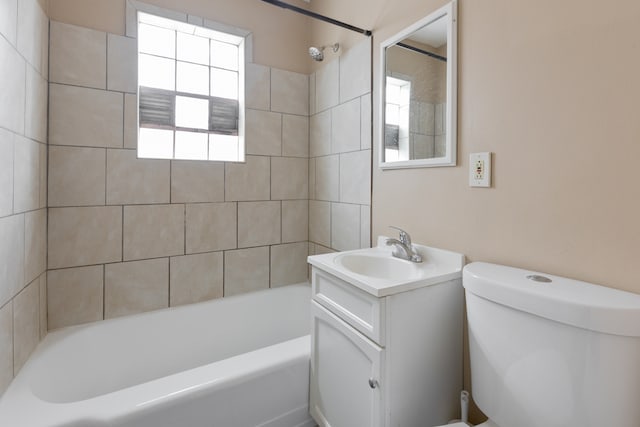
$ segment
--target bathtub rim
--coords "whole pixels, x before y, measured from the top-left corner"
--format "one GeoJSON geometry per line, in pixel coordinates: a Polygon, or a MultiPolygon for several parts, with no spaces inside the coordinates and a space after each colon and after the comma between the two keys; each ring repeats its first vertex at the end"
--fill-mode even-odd
{"type": "MultiPolygon", "coordinates": [[[[194,306],[205,306],[213,303],[224,302],[224,299],[216,299],[173,307],[61,328],[54,330],[42,341],[6,391],[0,398],[0,420],[15,420],[26,425],[41,425],[54,426],[70,421],[70,414],[64,414],[65,405],[74,406],[74,418],[83,425],[103,425],[106,419],[112,420],[116,417],[126,416],[132,409],[142,405],[151,405],[177,401],[187,396],[207,392],[275,371],[290,363],[308,363],[310,346],[308,334],[280,342],[251,351],[209,363],[89,398],[64,402],[55,402],[44,399],[35,394],[32,387],[33,374],[40,368],[39,361],[50,346],[58,344],[79,331],[116,322],[125,322],[138,317],[187,310],[194,306]]],[[[309,288],[309,302],[310,300],[310,287],[307,282],[226,297],[227,301],[289,287],[309,288]]]]}

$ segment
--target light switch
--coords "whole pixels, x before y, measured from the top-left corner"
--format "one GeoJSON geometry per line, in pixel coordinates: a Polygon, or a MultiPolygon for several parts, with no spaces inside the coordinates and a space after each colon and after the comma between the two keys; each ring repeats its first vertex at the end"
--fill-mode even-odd
{"type": "Polygon", "coordinates": [[[471,153],[470,156],[469,185],[472,187],[491,187],[491,152],[484,152],[482,153],[471,153]]]}

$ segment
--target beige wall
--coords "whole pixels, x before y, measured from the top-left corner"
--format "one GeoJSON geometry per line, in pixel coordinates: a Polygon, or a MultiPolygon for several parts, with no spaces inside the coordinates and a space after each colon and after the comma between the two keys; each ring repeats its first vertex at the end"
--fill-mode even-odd
{"type": "MultiPolygon", "coordinates": [[[[312,65],[307,56],[309,19],[293,12],[256,0],[182,0],[178,2],[174,0],[146,0],[142,2],[191,14],[222,23],[253,31],[254,53],[254,62],[261,64],[286,70],[309,74],[312,65]]],[[[125,35],[125,0],[49,0],[50,16],[52,20],[86,27],[119,35],[125,35]]],[[[300,6],[307,4],[300,0],[290,0],[292,4],[300,6]]]]}
{"type": "Polygon", "coordinates": [[[46,307],[46,255],[47,211],[46,207],[47,93],[48,20],[46,14],[46,3],[33,0],[11,0],[0,2],[0,293],[0,396],[16,375],[47,330],[46,307]]]}
{"type": "MultiPolygon", "coordinates": [[[[374,167],[373,188],[373,235],[388,233],[387,224],[402,224],[421,242],[466,253],[469,259],[505,263],[586,280],[640,293],[640,284],[632,271],[640,241],[640,199],[636,185],[634,164],[640,153],[640,122],[637,118],[637,100],[640,93],[640,62],[634,21],[640,12],[640,4],[632,0],[623,0],[613,10],[589,5],[577,0],[560,3],[550,1],[525,3],[494,0],[481,2],[459,1],[459,26],[458,167],[387,171],[374,167]],[[494,152],[494,182],[491,189],[472,189],[467,186],[468,154],[479,151],[494,152]]],[[[327,12],[344,9],[337,18],[374,27],[374,86],[379,80],[379,43],[446,2],[442,1],[342,2],[324,1],[327,12]]],[[[318,24],[314,38],[322,39],[322,25],[318,24]]],[[[374,119],[374,138],[377,142],[378,122],[374,119]]],[[[374,101],[374,118],[379,107],[374,101]]]]}

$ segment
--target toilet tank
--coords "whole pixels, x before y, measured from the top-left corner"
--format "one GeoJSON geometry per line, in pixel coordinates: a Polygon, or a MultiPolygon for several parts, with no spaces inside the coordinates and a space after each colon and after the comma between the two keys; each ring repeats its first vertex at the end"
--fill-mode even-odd
{"type": "Polygon", "coordinates": [[[467,306],[472,396],[481,410],[500,427],[640,427],[640,295],[565,278],[487,263],[471,263],[464,268],[463,277],[467,306]]]}

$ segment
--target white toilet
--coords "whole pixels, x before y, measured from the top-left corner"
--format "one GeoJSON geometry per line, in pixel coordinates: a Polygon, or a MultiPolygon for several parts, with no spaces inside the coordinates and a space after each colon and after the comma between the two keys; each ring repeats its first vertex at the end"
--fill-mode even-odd
{"type": "MultiPolygon", "coordinates": [[[[525,270],[485,263],[471,263],[464,268],[463,279],[466,297],[471,365],[471,394],[478,406],[490,418],[482,427],[640,427],[640,295],[550,275],[541,275],[525,270]]],[[[464,422],[441,427],[464,427],[464,422]]]]}

